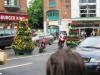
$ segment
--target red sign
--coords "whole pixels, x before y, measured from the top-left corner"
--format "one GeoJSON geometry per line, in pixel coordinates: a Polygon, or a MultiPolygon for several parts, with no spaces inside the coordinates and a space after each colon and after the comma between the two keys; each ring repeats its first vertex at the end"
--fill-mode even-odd
{"type": "Polygon", "coordinates": [[[6,14],[0,13],[0,20],[6,20],[17,21],[15,20],[19,21],[24,19],[28,19],[28,15],[24,15],[16,14],[6,14]]]}

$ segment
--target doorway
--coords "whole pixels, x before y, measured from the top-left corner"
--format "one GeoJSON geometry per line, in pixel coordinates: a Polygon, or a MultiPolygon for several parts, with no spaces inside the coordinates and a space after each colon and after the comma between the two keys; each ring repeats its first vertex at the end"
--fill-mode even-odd
{"type": "Polygon", "coordinates": [[[91,36],[91,34],[93,30],[93,28],[85,28],[86,36],[87,37],[91,36]]]}

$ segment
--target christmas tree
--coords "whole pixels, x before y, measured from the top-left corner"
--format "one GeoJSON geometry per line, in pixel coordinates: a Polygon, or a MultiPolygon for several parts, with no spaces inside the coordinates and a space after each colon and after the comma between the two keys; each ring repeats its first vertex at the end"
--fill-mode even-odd
{"type": "Polygon", "coordinates": [[[28,26],[27,24],[26,26],[27,22],[25,21],[20,21],[20,25],[17,30],[17,36],[16,36],[14,41],[12,45],[13,50],[14,48],[15,54],[19,54],[17,55],[21,54],[31,54],[33,50],[35,46],[32,40],[31,39],[31,32],[29,27],[28,26]],[[30,53],[30,52],[31,52],[31,53],[30,53]]]}
{"type": "Polygon", "coordinates": [[[77,25],[74,21],[73,23],[69,24],[70,26],[69,36],[67,36],[67,41],[66,42],[67,46],[68,46],[72,48],[76,46],[78,44],[79,44],[80,41],[78,33],[78,30],[76,29],[77,25]]]}

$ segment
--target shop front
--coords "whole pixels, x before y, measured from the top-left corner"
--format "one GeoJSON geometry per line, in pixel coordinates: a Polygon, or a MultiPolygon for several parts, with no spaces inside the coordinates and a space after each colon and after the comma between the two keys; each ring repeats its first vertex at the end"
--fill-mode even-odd
{"type": "Polygon", "coordinates": [[[58,33],[59,31],[59,26],[51,25],[49,26],[48,27],[48,33],[58,33]]]}
{"type": "Polygon", "coordinates": [[[12,14],[0,13],[0,28],[4,28],[9,27],[7,28],[11,27],[15,28],[19,26],[19,23],[21,20],[28,19],[28,15],[14,14],[12,14]]]}
{"type": "Polygon", "coordinates": [[[100,35],[100,20],[76,20],[78,21],[74,21],[72,22],[76,22],[77,26],[76,28],[78,29],[79,33],[80,36],[82,32],[83,33],[84,32],[86,38],[87,35],[87,37],[92,35],[96,35],[94,36],[99,35],[100,35]]]}

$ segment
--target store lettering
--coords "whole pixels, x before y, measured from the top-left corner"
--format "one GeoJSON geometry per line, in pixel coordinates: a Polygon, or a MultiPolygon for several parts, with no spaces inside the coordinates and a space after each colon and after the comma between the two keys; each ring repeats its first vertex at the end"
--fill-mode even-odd
{"type": "Polygon", "coordinates": [[[25,18],[23,17],[17,17],[16,15],[16,20],[21,20],[25,18]]]}
{"type": "Polygon", "coordinates": [[[26,17],[18,16],[10,16],[4,15],[0,15],[0,19],[3,20],[21,20],[25,18],[26,17]]]}
{"type": "Polygon", "coordinates": [[[11,20],[15,20],[15,16],[5,16],[1,15],[0,19],[5,20],[9,20],[7,19],[11,20]]]}

